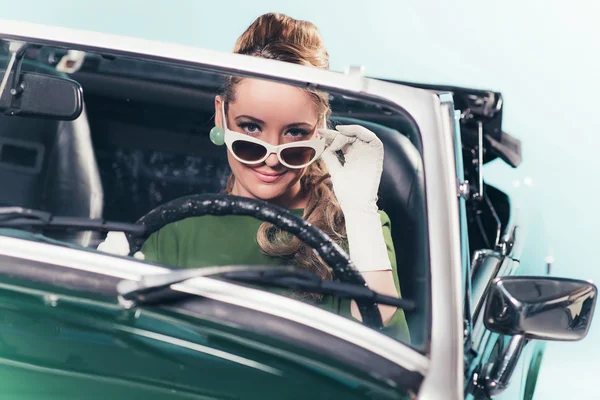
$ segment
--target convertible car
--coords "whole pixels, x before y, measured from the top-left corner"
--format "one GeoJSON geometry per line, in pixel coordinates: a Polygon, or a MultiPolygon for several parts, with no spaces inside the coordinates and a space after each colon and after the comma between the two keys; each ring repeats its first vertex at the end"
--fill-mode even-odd
{"type": "Polygon", "coordinates": [[[484,178],[484,164],[493,160],[517,169],[521,161],[521,142],[502,130],[503,97],[497,92],[367,78],[358,67],[339,73],[244,56],[156,42],[0,20],[0,378],[2,399],[108,398],[113,399],[443,399],[532,399],[546,340],[579,340],[587,336],[598,292],[593,282],[551,277],[542,238],[532,235],[527,181],[507,193],[495,187],[484,178]],[[347,254],[326,235],[289,211],[267,203],[222,194],[230,172],[224,151],[214,149],[208,137],[214,118],[214,99],[227,75],[266,79],[328,92],[333,113],[329,124],[360,124],[375,132],[384,144],[385,158],[378,205],[390,216],[402,299],[387,298],[368,288],[347,254]],[[108,231],[126,231],[132,254],[152,232],[181,219],[205,215],[246,215],[271,223],[306,242],[330,266],[334,279],[326,281],[293,267],[225,265],[194,269],[182,269],[95,250],[108,231]],[[357,301],[364,322],[340,316],[282,293],[265,290],[272,287],[325,294],[357,301]],[[404,310],[411,340],[398,338],[384,327],[377,304],[389,304],[404,310]]]}

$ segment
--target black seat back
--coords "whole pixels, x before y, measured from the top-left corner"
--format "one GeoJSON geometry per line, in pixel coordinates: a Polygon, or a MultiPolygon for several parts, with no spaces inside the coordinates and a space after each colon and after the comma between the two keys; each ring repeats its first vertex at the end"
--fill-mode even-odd
{"type": "MultiPolygon", "coordinates": [[[[56,215],[95,218],[101,218],[103,214],[103,189],[97,164],[92,144],[91,136],[85,109],[81,116],[73,121],[61,121],[58,125],[48,156],[48,165],[44,179],[42,208],[51,212],[56,215]]],[[[97,233],[88,232],[70,233],[65,232],[54,236],[63,240],[87,246],[96,246],[96,242],[101,236],[97,233]]]]}
{"type": "Polygon", "coordinates": [[[343,117],[333,117],[332,121],[337,124],[350,125],[354,124],[361,125],[374,132],[384,144],[384,167],[380,186],[378,206],[390,216],[392,236],[395,248],[399,280],[403,298],[415,300],[418,310],[406,314],[410,332],[412,345],[418,348],[423,346],[426,334],[424,330],[429,314],[429,289],[427,253],[426,218],[424,196],[424,180],[422,158],[411,140],[396,130],[374,123],[343,117]]]}

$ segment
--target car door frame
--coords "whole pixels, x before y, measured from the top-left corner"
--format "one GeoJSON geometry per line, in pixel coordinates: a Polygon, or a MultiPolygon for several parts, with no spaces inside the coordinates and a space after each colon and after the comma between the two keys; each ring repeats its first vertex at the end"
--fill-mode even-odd
{"type": "Polygon", "coordinates": [[[92,32],[11,21],[0,21],[0,34],[3,38],[31,41],[38,43],[123,56],[134,56],[157,62],[166,62],[228,74],[234,73],[258,78],[273,79],[303,87],[334,92],[377,102],[410,115],[420,131],[423,149],[427,219],[431,284],[431,331],[427,371],[419,393],[419,399],[463,399],[463,322],[461,287],[461,269],[460,238],[456,233],[459,229],[459,220],[454,141],[452,133],[453,120],[443,107],[437,94],[431,91],[393,84],[365,77],[359,74],[342,74],[276,61],[191,47],[92,32]]]}

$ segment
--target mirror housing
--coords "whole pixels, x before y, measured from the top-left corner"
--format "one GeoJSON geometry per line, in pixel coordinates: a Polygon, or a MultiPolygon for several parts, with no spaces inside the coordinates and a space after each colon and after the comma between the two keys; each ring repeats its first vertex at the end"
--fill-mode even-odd
{"type": "MultiPolygon", "coordinates": [[[[83,93],[80,84],[75,81],[63,77],[36,73],[24,72],[20,74],[18,92],[7,84],[0,98],[0,111],[6,115],[71,121],[79,118],[83,108],[83,93]]],[[[6,82],[13,82],[13,73],[11,73],[6,82]]],[[[4,76],[6,71],[0,71],[0,76],[4,76]]]]}
{"type": "Polygon", "coordinates": [[[592,282],[563,278],[543,277],[510,276],[495,279],[490,286],[486,301],[484,320],[485,325],[490,331],[506,335],[521,335],[533,339],[564,341],[575,341],[583,339],[587,334],[590,326],[595,306],[597,294],[597,288],[592,282]]]}

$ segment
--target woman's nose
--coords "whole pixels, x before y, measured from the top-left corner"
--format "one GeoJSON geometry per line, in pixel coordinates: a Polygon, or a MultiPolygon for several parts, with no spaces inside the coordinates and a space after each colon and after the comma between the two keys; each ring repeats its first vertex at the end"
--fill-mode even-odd
{"type": "Polygon", "coordinates": [[[264,163],[270,167],[274,167],[280,164],[279,160],[276,154],[275,153],[271,153],[267,158],[264,163]]]}

